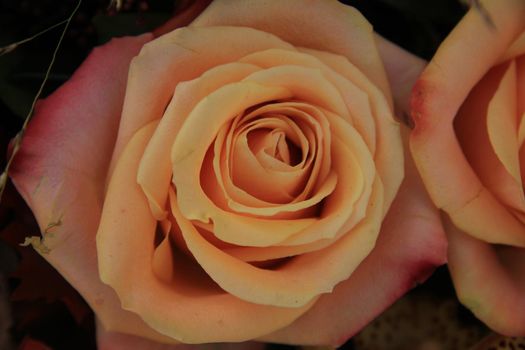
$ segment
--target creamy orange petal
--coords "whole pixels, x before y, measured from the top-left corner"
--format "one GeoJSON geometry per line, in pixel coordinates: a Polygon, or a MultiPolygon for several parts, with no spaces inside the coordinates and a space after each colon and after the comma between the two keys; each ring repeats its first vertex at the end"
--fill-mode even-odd
{"type": "Polygon", "coordinates": [[[126,93],[121,121],[112,161],[112,169],[122,150],[136,130],[152,120],[161,118],[178,83],[198,77],[207,70],[215,66],[231,62],[249,53],[265,49],[278,47],[293,50],[292,46],[273,35],[249,28],[227,27],[213,27],[209,28],[185,27],[163,35],[142,48],[140,55],[134,58],[130,68],[126,93]]]}
{"type": "Polygon", "coordinates": [[[524,271],[525,267],[525,252],[522,248],[508,247],[498,247],[476,239],[458,229],[451,223],[447,222],[447,236],[449,240],[448,262],[453,281],[460,301],[491,328],[500,333],[514,336],[525,334],[525,300],[523,296],[525,289],[524,271]]]}
{"type": "Polygon", "coordinates": [[[241,213],[255,214],[259,215],[275,217],[275,215],[279,213],[294,212],[311,207],[319,203],[333,192],[338,181],[338,175],[333,171],[323,183],[317,192],[308,199],[298,202],[284,204],[277,207],[256,208],[258,210],[233,202],[228,205],[234,210],[241,213]]]}
{"type": "Polygon", "coordinates": [[[280,306],[290,308],[305,306],[311,306],[319,294],[330,292],[336,284],[348,277],[374,246],[381,220],[382,212],[382,195],[380,183],[376,181],[373,192],[375,200],[370,201],[368,215],[360,225],[332,245],[320,251],[302,255],[294,258],[275,270],[267,270],[256,267],[239,260],[212,245],[199,235],[195,228],[178,210],[174,192],[172,208],[173,213],[181,229],[186,243],[201,267],[226,291],[242,299],[259,304],[280,306]]]}
{"type": "Polygon", "coordinates": [[[525,114],[524,112],[521,116],[520,121],[518,132],[518,141],[521,148],[525,142],[525,114]]]}
{"type": "Polygon", "coordinates": [[[496,91],[488,106],[487,117],[487,128],[490,141],[497,156],[511,176],[521,185],[518,154],[518,130],[517,101],[516,66],[514,62],[511,62],[502,78],[496,91]]]}
{"type": "Polygon", "coordinates": [[[168,220],[161,222],[160,224],[163,235],[164,235],[159,245],[155,248],[152,259],[152,269],[154,274],[161,280],[165,282],[171,282],[174,274],[173,268],[174,268],[173,264],[174,254],[171,244],[170,234],[171,228],[171,222],[168,220]]]}
{"type": "Polygon", "coordinates": [[[517,97],[518,111],[517,109],[519,126],[518,133],[518,138],[519,146],[522,147],[525,141],[525,54],[515,60],[516,64],[517,76],[517,97]]]}
{"type": "Polygon", "coordinates": [[[201,76],[193,80],[181,83],[177,86],[174,94],[154,134],[145,151],[138,171],[137,180],[148,198],[152,211],[157,219],[162,219],[166,214],[165,206],[171,181],[172,169],[169,150],[182,125],[195,105],[209,94],[220,87],[239,80],[256,71],[257,67],[248,64],[236,63],[230,63],[211,68],[201,76]]]}
{"type": "Polygon", "coordinates": [[[288,90],[281,87],[273,87],[265,86],[252,82],[240,82],[225,86],[211,94],[197,105],[188,118],[179,132],[172,149],[173,180],[177,190],[178,201],[181,211],[187,219],[206,222],[213,220],[215,235],[223,241],[240,245],[257,246],[268,246],[281,241],[310,225],[315,220],[311,219],[287,220],[286,221],[255,219],[224,211],[214,205],[204,192],[200,184],[200,171],[207,149],[221,126],[236,115],[248,107],[270,100],[289,98],[291,94],[288,90]],[[208,125],[206,129],[199,127],[204,124],[208,125]]]}
{"type": "MultiPolygon", "coordinates": [[[[292,169],[300,181],[308,179],[301,193],[292,198],[291,202],[298,202],[303,200],[311,194],[312,190],[315,191],[323,184],[330,171],[330,154],[328,151],[330,147],[330,132],[328,123],[322,110],[309,104],[300,102],[280,102],[266,105],[256,109],[241,119],[247,121],[269,113],[280,113],[292,117],[301,125],[303,120],[309,124],[308,131],[313,127],[312,133],[306,131],[306,127],[303,127],[304,131],[308,137],[309,143],[302,146],[303,152],[309,150],[309,154],[303,154],[302,160],[292,169]],[[315,130],[315,138],[312,138],[313,130],[315,130]]],[[[268,206],[272,203],[265,202],[255,197],[251,196],[247,197],[245,191],[236,187],[230,179],[229,172],[232,166],[229,157],[225,157],[221,164],[222,173],[216,171],[220,183],[223,179],[229,195],[238,201],[242,198],[242,203],[254,203],[255,206],[268,206]]],[[[227,138],[225,144],[225,152],[229,153],[233,139],[227,138]]],[[[217,140],[221,139],[225,137],[225,130],[220,131],[217,140]]],[[[230,129],[230,133],[236,127],[237,117],[232,126],[225,126],[230,129]]],[[[216,154],[220,151],[216,146],[216,154]]],[[[218,147],[218,141],[214,144],[218,147]]]]}
{"type": "Polygon", "coordinates": [[[505,52],[501,57],[499,62],[503,62],[517,57],[525,54],[525,31],[523,31],[523,33],[509,46],[505,52]]]}
{"type": "Polygon", "coordinates": [[[356,131],[340,119],[332,115],[328,115],[331,125],[333,125],[333,130],[335,138],[342,141],[348,150],[352,152],[357,159],[361,170],[363,174],[363,180],[362,191],[355,200],[351,214],[346,219],[344,225],[339,229],[343,232],[350,230],[365,216],[366,210],[372,189],[372,183],[377,180],[382,182],[381,178],[377,179],[378,175],[371,154],[364,148],[364,142],[356,131]]]}
{"type": "Polygon", "coordinates": [[[319,220],[314,224],[289,238],[281,243],[283,245],[300,245],[309,243],[323,239],[331,239],[337,236],[343,226],[352,216],[356,217],[355,223],[364,217],[371,189],[371,183],[374,177],[367,179],[359,158],[337,138],[333,138],[332,141],[332,168],[340,180],[337,184],[331,195],[326,199],[323,205],[319,220]],[[362,199],[364,210],[360,210],[355,203],[362,199]]]}
{"type": "MultiPolygon", "coordinates": [[[[518,210],[525,211],[525,199],[521,177],[519,154],[519,135],[517,95],[517,80],[516,63],[512,61],[502,78],[496,91],[488,106],[487,125],[488,134],[490,142],[497,156],[507,173],[500,176],[499,183],[492,188],[492,192],[497,194],[505,203],[518,210]],[[500,177],[507,177],[503,179],[500,177]]],[[[494,168],[489,173],[497,174],[494,168]]]]}
{"type": "Polygon", "coordinates": [[[450,214],[455,224],[473,236],[492,242],[507,243],[521,245],[525,245],[525,229],[522,223],[512,216],[483,186],[467,162],[456,139],[452,124],[455,114],[470,90],[485,74],[487,68],[493,65],[504,50],[523,30],[525,23],[522,19],[525,14],[525,2],[513,0],[503,1],[487,1],[484,5],[498,29],[498,36],[493,32],[476,10],[471,10],[445,41],[417,83],[412,96],[413,117],[416,125],[411,137],[411,147],[416,163],[430,194],[436,205],[450,214]],[[457,62],[464,62],[464,52],[470,52],[473,59],[458,66],[457,62]]]}
{"type": "Polygon", "coordinates": [[[290,119],[287,115],[275,113],[270,113],[260,116],[265,120],[256,120],[244,126],[239,132],[243,139],[249,140],[249,148],[256,157],[261,165],[269,170],[289,171],[294,167],[299,164],[303,165],[309,151],[310,143],[315,147],[315,139],[310,129],[300,127],[303,123],[290,119]],[[294,146],[300,154],[301,159],[293,160],[293,149],[289,146],[294,146]]]}
{"type": "MultiPolygon", "coordinates": [[[[214,224],[214,231],[217,237],[227,242],[243,245],[256,246],[266,246],[280,242],[294,234],[300,232],[311,224],[314,220],[272,221],[251,219],[225,212],[214,206],[204,194],[198,183],[198,172],[206,151],[205,140],[211,140],[218,126],[208,121],[208,127],[204,133],[197,128],[188,127],[188,134],[183,133],[185,125],[202,125],[200,118],[208,116],[210,111],[214,111],[217,118],[226,118],[230,115],[235,115],[240,112],[239,108],[228,107],[225,97],[231,100],[233,104],[238,104],[239,98],[238,94],[252,98],[257,95],[244,87],[245,83],[232,86],[233,95],[229,92],[219,95],[211,94],[202,105],[202,111],[197,111],[198,107],[193,111],[180,133],[174,145],[174,180],[177,187],[178,200],[182,211],[187,218],[204,221],[211,219],[214,224]],[[222,107],[220,113],[226,114],[222,117],[217,116],[217,108],[213,107],[216,102],[220,102],[222,107]],[[198,152],[184,145],[195,143],[202,148],[198,152]],[[201,116],[198,118],[192,118],[193,113],[201,116]],[[198,142],[199,138],[203,138],[202,145],[198,142]],[[180,138],[184,134],[185,140],[180,138]],[[227,111],[231,111],[228,115],[227,111]]],[[[258,103],[254,99],[243,108],[258,103]]],[[[324,233],[335,235],[334,231],[328,230],[324,233]]],[[[352,203],[348,202],[346,208],[351,208],[352,203]]],[[[339,216],[338,219],[345,219],[345,216],[339,216]]],[[[332,221],[331,226],[337,226],[332,221]]]]}
{"type": "Polygon", "coordinates": [[[462,207],[454,210],[444,208],[449,214],[455,225],[472,235],[472,236],[490,243],[508,244],[525,247],[525,229],[521,221],[500,204],[494,196],[483,187],[480,192],[471,200],[462,207]]]}
{"type": "MultiPolygon", "coordinates": [[[[296,124],[286,118],[277,118],[264,117],[255,121],[237,137],[231,150],[231,161],[230,168],[225,170],[231,173],[232,183],[255,197],[270,203],[284,203],[291,202],[304,185],[305,176],[309,174],[305,170],[300,174],[293,172],[272,171],[261,165],[259,151],[256,145],[249,146],[247,133],[258,128],[263,128],[267,130],[272,130],[290,128],[290,124],[296,124]]],[[[267,153],[263,149],[261,153],[267,153]]]]}
{"type": "MultiPolygon", "coordinates": [[[[272,203],[284,203],[278,206],[265,207],[256,209],[234,202],[229,203],[229,207],[238,212],[267,216],[272,216],[281,212],[288,212],[306,208],[318,203],[324,198],[332,192],[337,182],[337,175],[331,172],[328,177],[321,182],[320,187],[315,193],[308,198],[300,201],[294,201],[294,196],[293,192],[297,192],[297,185],[304,184],[303,178],[310,173],[305,171],[301,174],[286,172],[269,172],[261,166],[254,156],[236,149],[234,149],[235,154],[233,164],[233,182],[243,188],[248,192],[258,198],[271,200],[272,203]],[[286,192],[281,195],[282,190],[286,192]]],[[[247,144],[243,148],[249,148],[247,144]]]]}
{"type": "Polygon", "coordinates": [[[373,159],[363,140],[354,128],[353,128],[340,117],[326,112],[332,131],[332,167],[341,180],[332,194],[324,203],[321,218],[317,223],[281,243],[287,245],[306,244],[324,238],[332,238],[337,237],[349,230],[364,217],[370,196],[373,182],[376,175],[373,159]]]}
{"type": "Polygon", "coordinates": [[[389,101],[378,87],[371,83],[370,79],[345,58],[329,52],[325,52],[308,49],[303,49],[303,51],[315,56],[340,74],[345,77],[362,90],[366,92],[370,101],[370,105],[375,122],[376,144],[374,155],[377,170],[384,184],[385,194],[385,213],[388,209],[396,194],[404,175],[403,167],[398,166],[403,162],[403,150],[400,137],[399,124],[394,120],[392,108],[389,103],[389,101]]]}
{"type": "Polygon", "coordinates": [[[203,162],[201,170],[201,184],[206,195],[217,205],[226,210],[233,202],[238,203],[242,203],[253,208],[266,207],[273,204],[264,201],[251,195],[233,184],[230,174],[230,159],[229,154],[231,150],[232,137],[229,137],[234,127],[232,123],[224,124],[219,131],[213,144],[213,149],[208,149],[207,155],[203,162]]]}
{"type": "MultiPolygon", "coordinates": [[[[470,165],[485,187],[505,205],[520,210],[525,210],[525,204],[521,182],[518,155],[516,123],[512,125],[500,125],[499,127],[506,127],[509,139],[514,139],[514,151],[517,164],[517,171],[518,181],[510,174],[496,154],[489,135],[489,128],[498,126],[491,125],[487,115],[492,112],[492,119],[498,118],[504,119],[503,115],[494,115],[495,110],[491,112],[492,99],[497,92],[503,77],[510,66],[505,64],[491,70],[471,92],[468,99],[464,102],[455,120],[455,130],[463,151],[470,165]]],[[[516,94],[514,89],[511,94],[516,94]]]]}
{"type": "Polygon", "coordinates": [[[332,166],[341,180],[331,196],[325,201],[319,222],[281,243],[283,245],[293,245],[310,243],[324,238],[331,239],[339,237],[350,230],[365,217],[366,211],[369,204],[373,181],[381,181],[377,177],[372,157],[360,135],[347,123],[336,115],[326,113],[333,130],[332,141],[332,166]]]}
{"type": "Polygon", "coordinates": [[[382,92],[391,105],[391,99],[390,90],[381,59],[376,47],[372,27],[362,15],[354,8],[342,4],[334,0],[326,1],[310,1],[305,5],[304,0],[294,0],[275,2],[261,2],[257,0],[240,0],[230,1],[220,0],[214,2],[193,22],[192,26],[232,25],[237,26],[248,26],[272,33],[296,46],[301,46],[331,52],[345,56],[359,68],[382,92]],[[350,35],[334,35],[334,33],[353,33],[350,35]]]}
{"type": "Polygon", "coordinates": [[[304,101],[321,107],[342,116],[347,116],[349,112],[340,94],[332,83],[326,79],[318,69],[313,69],[305,67],[290,65],[280,66],[270,68],[256,72],[245,78],[244,81],[248,81],[270,86],[280,86],[289,89],[293,94],[293,98],[300,101],[304,101]]]}
{"type": "Polygon", "coordinates": [[[147,200],[136,182],[136,174],[140,159],[157,123],[152,123],[141,129],[134,136],[124,151],[116,167],[109,186],[97,236],[100,275],[103,281],[111,285],[119,296],[123,308],[137,313],[155,330],[182,342],[193,343],[248,340],[288,325],[308,308],[278,308],[248,303],[220,290],[193,261],[181,254],[173,252],[173,276],[170,285],[156,278],[151,266],[154,253],[154,241],[156,221],[150,212],[147,200]],[[258,316],[256,320],[252,320],[254,313],[258,316]]]}
{"type": "MultiPolygon", "coordinates": [[[[314,133],[310,128],[300,121],[296,122],[285,115],[276,115],[275,118],[279,119],[283,119],[287,122],[283,129],[279,127],[271,131],[266,131],[259,133],[254,133],[250,140],[250,145],[249,147],[263,168],[273,173],[280,172],[294,172],[294,170],[299,170],[304,173],[306,167],[308,169],[310,164],[305,164],[307,160],[312,160],[310,153],[312,147],[312,153],[315,153],[317,140],[314,133]],[[288,141],[292,143],[292,149],[288,141]],[[297,158],[300,154],[300,160],[297,158]]],[[[259,124],[257,128],[263,125],[259,124]]]]}
{"type": "Polygon", "coordinates": [[[319,250],[324,248],[335,242],[335,240],[341,236],[341,235],[335,239],[322,239],[310,243],[299,245],[260,247],[232,247],[223,249],[224,252],[231,256],[244,261],[251,262],[255,262],[273,260],[290,257],[319,250]]]}
{"type": "Polygon", "coordinates": [[[315,57],[311,55],[287,50],[277,49],[271,49],[254,53],[244,57],[240,61],[257,65],[264,68],[281,65],[298,65],[306,67],[320,69],[323,75],[339,90],[350,113],[348,120],[351,123],[359,130],[362,136],[366,141],[368,146],[372,152],[375,152],[376,136],[374,121],[370,107],[368,97],[364,92],[354,85],[352,81],[344,78],[331,68],[315,57]]]}
{"type": "MultiPolygon", "coordinates": [[[[517,69],[517,85],[518,107],[519,126],[518,133],[518,139],[520,150],[519,149],[520,169],[522,183],[525,183],[525,116],[525,55],[524,55],[516,59],[517,69]]],[[[525,220],[521,219],[524,223],[525,220]]]]}
{"type": "MultiPolygon", "coordinates": [[[[525,146],[522,145],[519,152],[520,160],[520,167],[522,183],[525,183],[525,146]]],[[[525,222],[524,220],[521,221],[525,222]]],[[[523,217],[522,218],[523,220],[523,217]]]]}
{"type": "MultiPolygon", "coordinates": [[[[238,212],[254,215],[272,216],[274,218],[281,218],[292,219],[308,215],[301,210],[294,212],[285,212],[291,207],[266,202],[252,196],[234,185],[230,177],[230,167],[229,157],[224,155],[230,153],[231,141],[229,137],[225,140],[226,132],[229,136],[236,127],[235,121],[233,125],[224,125],[214,142],[215,155],[213,160],[216,177],[203,175],[213,172],[209,164],[209,160],[205,160],[201,172],[201,181],[206,192],[215,203],[223,208],[228,207],[238,212]],[[220,192],[217,187],[221,188],[220,192]]],[[[328,126],[326,120],[319,114],[315,119],[301,109],[307,110],[311,114],[318,114],[318,110],[304,104],[292,102],[267,105],[257,109],[242,119],[248,121],[256,116],[273,111],[277,113],[283,113],[296,118],[309,120],[315,128],[320,139],[316,141],[313,135],[308,137],[309,144],[306,144],[307,140],[302,141],[304,152],[313,147],[317,150],[316,155],[308,154],[303,154],[303,159],[308,156],[306,164],[304,160],[292,167],[274,159],[274,163],[280,163],[279,167],[263,169],[262,173],[270,175],[281,171],[292,174],[300,179],[311,174],[303,193],[293,199],[292,203],[299,203],[310,193],[310,189],[317,181],[320,187],[326,178],[326,169],[330,163],[330,156],[323,151],[329,145],[330,141],[328,126]],[[317,160],[312,171],[307,171],[311,166],[314,156],[317,160]],[[318,176],[319,168],[321,168],[321,172],[318,176]],[[302,168],[298,167],[302,164],[302,168]]],[[[263,165],[264,160],[260,154],[257,160],[263,165]]],[[[293,205],[296,209],[305,204],[293,205]]],[[[307,132],[306,126],[302,128],[307,132]]]]}
{"type": "MultiPolygon", "coordinates": [[[[265,195],[253,197],[240,188],[236,187],[229,175],[230,173],[237,174],[236,183],[244,181],[245,186],[255,186],[258,181],[269,182],[266,186],[260,184],[260,191],[266,190],[270,192],[280,178],[285,179],[299,191],[298,185],[303,187],[301,193],[296,195],[288,189],[284,194],[289,197],[289,203],[299,203],[318,191],[320,186],[324,186],[330,163],[330,154],[325,150],[329,149],[330,141],[329,129],[327,122],[318,109],[314,108],[303,103],[288,102],[284,103],[270,104],[255,110],[243,118],[244,122],[259,116],[264,118],[258,121],[259,125],[270,121],[265,115],[269,113],[281,113],[287,116],[282,118],[288,121],[289,125],[303,138],[294,142],[301,143],[302,153],[302,160],[292,167],[274,159],[264,151],[259,151],[256,155],[251,152],[257,152],[257,145],[252,142],[252,146],[238,149],[231,164],[228,157],[223,157],[222,161],[216,156],[214,160],[215,171],[220,184],[224,180],[224,191],[226,196],[232,196],[236,201],[228,201],[229,207],[237,211],[259,215],[274,215],[280,211],[287,211],[286,207],[259,200],[265,195]],[[250,205],[266,207],[263,209],[249,208],[250,205]],[[268,174],[262,179],[258,179],[261,173],[268,174]],[[235,170],[235,162],[242,172],[235,170]],[[294,117],[293,121],[287,117],[294,117]],[[244,179],[238,177],[243,174],[244,179]]],[[[220,145],[225,143],[225,153],[234,152],[230,149],[231,139],[224,141],[225,130],[221,130],[215,142],[215,154],[220,153],[220,145]]],[[[283,184],[273,191],[281,191],[288,186],[283,184]]],[[[233,125],[224,127],[231,130],[237,126],[233,125]]]]}

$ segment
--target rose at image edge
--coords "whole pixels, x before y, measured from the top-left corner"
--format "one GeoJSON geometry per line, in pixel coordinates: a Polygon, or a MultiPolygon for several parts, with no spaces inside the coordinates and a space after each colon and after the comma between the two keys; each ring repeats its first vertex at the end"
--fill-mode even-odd
{"type": "Polygon", "coordinates": [[[523,144],[525,133],[525,1],[504,0],[482,2],[492,24],[475,8],[471,9],[443,43],[415,85],[411,103],[415,128],[411,136],[411,149],[419,171],[434,203],[446,213],[445,226],[449,242],[448,263],[459,299],[480,319],[497,332],[513,336],[525,336],[525,206],[523,182],[525,178],[525,148],[523,144]]]}
{"type": "MultiPolygon", "coordinates": [[[[123,134],[133,135],[119,121],[123,106],[129,62],[152,37],[147,34],[136,38],[116,39],[104,46],[96,49],[68,82],[47,99],[40,102],[12,169],[11,178],[32,209],[43,232],[52,221],[60,223],[47,231],[45,243],[52,251],[44,256],[86,299],[106,329],[139,336],[170,344],[176,341],[153,330],[136,314],[122,309],[120,300],[112,289],[99,280],[95,238],[104,200],[106,179],[117,136],[123,134]]],[[[412,286],[426,278],[435,266],[444,263],[443,253],[445,245],[438,216],[407,161],[406,177],[397,197],[385,221],[375,248],[348,280],[339,283],[332,293],[323,295],[308,312],[289,325],[263,338],[268,341],[296,344],[341,344],[412,286]]],[[[287,38],[292,43],[354,56],[358,55],[343,35],[334,37],[334,33],[348,33],[356,30],[341,12],[340,3],[312,2],[312,7],[305,7],[303,2],[292,1],[282,4],[254,9],[260,2],[251,3],[251,8],[242,2],[228,3],[228,12],[219,1],[201,18],[201,23],[210,24],[246,25],[251,23],[258,29],[270,26],[284,32],[294,19],[306,30],[316,34],[296,42],[287,38]],[[264,11],[274,12],[274,17],[260,22],[264,11]],[[285,6],[293,8],[294,17],[289,18],[285,6]],[[316,21],[303,21],[312,18],[312,12],[317,14],[316,21]]],[[[387,74],[394,91],[406,91],[406,84],[411,84],[417,72],[413,67],[422,63],[396,47],[377,38],[387,74]],[[400,65],[400,58],[406,62],[406,66],[400,65]]],[[[373,60],[359,59],[375,81],[384,89],[389,90],[379,57],[373,60]]],[[[370,43],[362,43],[361,48],[373,47],[373,37],[364,35],[370,43]]],[[[396,94],[396,105],[403,107],[404,103],[396,94]]]]}

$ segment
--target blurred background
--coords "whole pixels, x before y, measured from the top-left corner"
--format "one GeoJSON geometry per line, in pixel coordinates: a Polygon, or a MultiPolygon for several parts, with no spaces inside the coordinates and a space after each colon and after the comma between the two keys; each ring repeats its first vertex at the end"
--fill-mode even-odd
{"type": "MultiPolygon", "coordinates": [[[[95,349],[95,335],[94,316],[80,296],[30,247],[20,247],[25,237],[39,235],[38,228],[31,213],[9,182],[0,205],[0,350],[95,349]]],[[[490,332],[457,302],[446,267],[442,267],[424,284],[417,286],[340,349],[371,350],[402,350],[525,349],[524,339],[506,338],[490,332]]],[[[93,47],[101,44],[116,36],[134,35],[152,30],[191,4],[193,0],[119,0],[120,10],[116,9],[117,0],[84,0],[65,35],[52,70],[46,81],[41,97],[48,95],[69,78],[93,47]]],[[[468,9],[467,1],[451,0],[347,0],[343,2],[358,8],[373,25],[376,31],[411,52],[425,59],[430,59],[440,43],[468,9]]],[[[61,24],[43,34],[0,55],[0,167],[5,167],[9,142],[21,128],[40,85],[44,79],[53,53],[63,29],[61,24]]],[[[0,0],[0,47],[4,47],[37,34],[67,19],[77,4],[77,0],[0,0]]],[[[299,349],[295,347],[271,344],[268,349],[299,349]]],[[[316,350],[325,349],[309,347],[304,349],[316,350]]]]}

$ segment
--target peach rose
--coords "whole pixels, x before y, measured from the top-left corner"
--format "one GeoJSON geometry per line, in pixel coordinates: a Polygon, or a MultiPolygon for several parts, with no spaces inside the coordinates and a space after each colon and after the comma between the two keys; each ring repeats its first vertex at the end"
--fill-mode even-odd
{"type": "Polygon", "coordinates": [[[447,214],[449,246],[449,266],[459,299],[494,330],[509,335],[525,335],[525,206],[523,181],[525,176],[525,2],[521,0],[482,1],[485,10],[471,9],[441,46],[416,85],[412,99],[415,127],[411,139],[411,146],[416,163],[434,203],[447,214]]]}
{"type": "Polygon", "coordinates": [[[252,339],[295,344],[341,344],[419,280],[425,279],[435,266],[444,262],[445,245],[439,218],[409,163],[404,183],[403,147],[400,128],[393,115],[392,83],[399,108],[423,62],[373,34],[370,24],[354,9],[333,1],[292,0],[272,2],[238,0],[213,2],[191,25],[153,39],[151,35],[116,40],[94,51],[71,80],[40,105],[23,142],[10,176],[33,210],[44,234],[44,242],[34,242],[50,250],[43,256],[77,288],[97,314],[105,330],[135,335],[166,343],[240,342],[252,339]]]}

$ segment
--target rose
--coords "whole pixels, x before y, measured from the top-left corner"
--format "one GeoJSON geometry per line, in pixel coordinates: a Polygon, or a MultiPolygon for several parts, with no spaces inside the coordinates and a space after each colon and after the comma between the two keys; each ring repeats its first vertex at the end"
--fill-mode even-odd
{"type": "Polygon", "coordinates": [[[85,297],[106,330],[131,334],[167,343],[194,343],[256,339],[295,344],[340,344],[443,261],[444,245],[439,220],[408,161],[405,181],[397,194],[403,175],[403,149],[398,122],[394,122],[390,88],[376,44],[377,40],[399,107],[422,62],[373,34],[370,26],[358,12],[337,2],[291,1],[271,3],[240,1],[216,1],[191,25],[151,41],[151,35],[116,40],[94,51],[69,82],[40,104],[12,168],[12,179],[34,212],[44,234],[45,256],[85,297]]]}
{"type": "Polygon", "coordinates": [[[482,10],[473,8],[444,42],[416,84],[412,99],[415,127],[411,139],[411,146],[416,163],[435,204],[448,214],[449,267],[460,300],[482,320],[498,332],[510,335],[525,335],[525,290],[523,270],[525,259],[525,206],[523,186],[525,163],[523,140],[525,124],[525,1],[484,1],[482,10]]]}

